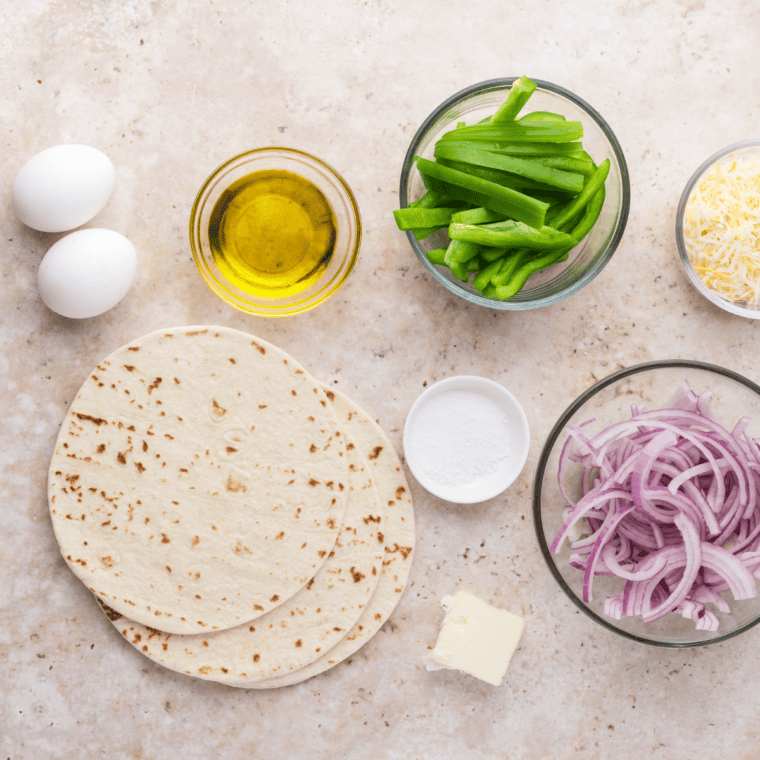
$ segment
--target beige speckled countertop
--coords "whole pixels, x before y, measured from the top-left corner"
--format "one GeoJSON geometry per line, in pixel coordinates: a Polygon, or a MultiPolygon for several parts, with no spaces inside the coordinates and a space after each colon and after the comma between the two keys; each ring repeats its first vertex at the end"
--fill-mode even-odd
{"type": "Polygon", "coordinates": [[[599,628],[567,601],[544,565],[533,533],[530,499],[533,472],[543,439],[567,404],[598,377],[644,360],[681,357],[721,364],[758,381],[758,324],[719,311],[698,296],[677,264],[673,230],[675,206],[688,176],[708,155],[731,142],[758,136],[760,10],[754,0],[588,0],[515,3],[369,0],[171,0],[5,0],[0,9],[0,158],[2,447],[0,485],[0,760],[51,758],[352,758],[467,759],[637,758],[750,760],[760,755],[760,628],[724,644],[680,652],[643,647],[599,628]],[[418,524],[418,550],[409,585],[396,612],[376,637],[350,661],[307,683],[266,693],[233,689],[166,671],[127,645],[59,557],[47,510],[46,471],[59,425],[86,372],[114,348],[147,332],[177,324],[220,324],[242,329],[281,346],[320,378],[347,392],[381,422],[400,452],[404,417],[424,385],[462,372],[490,377],[506,386],[523,404],[533,434],[527,467],[506,494],[482,505],[458,508],[424,493],[410,476],[418,524]],[[610,265],[574,298],[540,311],[497,313],[457,301],[426,274],[393,222],[401,162],[417,126],[446,96],[481,80],[524,73],[562,85],[591,103],[607,119],[623,146],[631,177],[631,212],[624,239],[610,265]],[[189,210],[198,186],[222,160],[251,147],[279,144],[320,155],[342,173],[357,195],[365,233],[358,266],[339,295],[310,313],[271,322],[239,313],[212,296],[195,271],[187,236],[189,210]],[[115,229],[133,240],[139,255],[138,279],[124,302],[102,317],[77,322],[58,317],[39,301],[35,277],[40,258],[58,236],[37,234],[15,220],[8,197],[12,179],[24,161],[39,150],[64,142],[88,143],[108,153],[116,167],[116,190],[105,209],[88,225],[115,229]],[[435,640],[441,616],[440,597],[462,587],[526,617],[525,633],[502,686],[497,689],[456,672],[426,672],[422,658],[435,640]]]}

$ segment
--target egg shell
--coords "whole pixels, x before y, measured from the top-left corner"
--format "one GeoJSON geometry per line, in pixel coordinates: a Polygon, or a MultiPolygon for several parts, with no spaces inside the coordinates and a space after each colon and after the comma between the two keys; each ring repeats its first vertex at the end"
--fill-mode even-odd
{"type": "Polygon", "coordinates": [[[65,317],[80,319],[96,316],[109,310],[119,303],[129,290],[135,278],[137,259],[134,247],[128,239],[115,231],[95,228],[76,231],[62,238],[51,247],[42,259],[38,272],[38,288],[43,301],[50,309],[65,317]]]}
{"type": "Polygon", "coordinates": [[[46,232],[59,232],[71,230],[88,222],[104,208],[113,189],[115,173],[113,164],[105,154],[94,148],[83,145],[61,145],[44,150],[27,161],[18,172],[12,184],[11,199],[14,210],[20,221],[36,230],[46,232]]]}

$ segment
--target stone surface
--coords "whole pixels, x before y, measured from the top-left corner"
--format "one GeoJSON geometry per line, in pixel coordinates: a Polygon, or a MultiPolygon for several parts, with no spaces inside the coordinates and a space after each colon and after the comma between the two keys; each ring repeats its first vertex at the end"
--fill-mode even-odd
{"type": "Polygon", "coordinates": [[[531,481],[540,448],[555,419],[578,393],[613,370],[649,359],[692,358],[726,366],[757,381],[757,323],[728,315],[702,300],[679,269],[673,231],[675,209],[686,179],[709,154],[732,142],[756,136],[760,87],[756,58],[760,11],[752,0],[624,0],[458,4],[445,0],[210,1],[6,0],[0,9],[0,158],[2,446],[0,492],[0,672],[0,759],[60,758],[369,758],[641,758],[749,760],[759,755],[760,628],[716,646],[674,652],[636,645],[595,626],[565,598],[541,559],[531,522],[531,481]],[[248,331],[287,350],[321,379],[344,391],[380,421],[399,450],[405,414],[425,385],[455,374],[479,374],[503,383],[524,405],[532,433],[531,453],[521,477],[503,496],[481,505],[458,507],[430,497],[411,480],[418,521],[418,549],[409,587],[388,624],[349,662],[303,684],[266,693],[238,690],[177,675],[145,659],[121,638],[59,556],[47,512],[46,473],[55,437],[69,403],[89,369],[119,345],[158,328],[182,324],[221,324],[248,331]],[[612,126],[625,151],[631,178],[631,214],[624,239],[608,267],[577,296],[540,311],[501,314],[457,301],[426,274],[393,222],[402,159],[419,124],[444,98],[477,81],[523,73],[562,85],[592,104],[612,126]],[[239,313],[212,296],[192,264],[187,232],[190,207],[199,185],[219,163],[241,151],[263,145],[289,145],[317,154],[345,176],[361,206],[365,236],[358,265],[342,290],[320,308],[293,318],[269,321],[239,313]],[[116,186],[109,204],[89,225],[121,231],[138,248],[139,273],[130,294],[110,313],[83,322],[60,318],[41,304],[35,284],[39,260],[59,235],[37,234],[16,221],[10,205],[10,184],[21,165],[37,151],[66,141],[92,145],[107,153],[116,165],[116,186]],[[499,689],[456,672],[426,672],[422,658],[437,639],[441,596],[462,588],[526,618],[525,634],[499,689]]]}

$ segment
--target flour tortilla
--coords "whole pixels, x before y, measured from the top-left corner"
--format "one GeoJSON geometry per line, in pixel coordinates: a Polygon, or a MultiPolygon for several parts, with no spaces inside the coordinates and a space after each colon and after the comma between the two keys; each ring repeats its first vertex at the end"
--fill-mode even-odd
{"type": "Polygon", "coordinates": [[[226,629],[253,620],[286,602],[313,578],[333,548],[346,509],[348,465],[341,429],[320,385],[297,362],[276,347],[239,331],[217,327],[183,327],[155,332],[121,348],[100,363],[84,383],[62,425],[49,471],[49,498],[52,523],[65,560],[77,576],[110,607],[141,624],[179,635],[226,629]]]}
{"type": "Polygon", "coordinates": [[[347,436],[349,467],[349,494],[344,523],[332,552],[315,577],[290,600],[251,623],[211,634],[173,635],[143,626],[106,610],[114,625],[133,646],[154,661],[176,671],[234,686],[244,686],[271,676],[291,672],[315,660],[342,638],[360,617],[380,578],[384,554],[382,536],[383,513],[366,458],[347,436]]]}
{"type": "Polygon", "coordinates": [[[337,411],[339,420],[346,434],[351,436],[367,455],[372,468],[373,476],[384,510],[385,557],[382,571],[377,587],[361,617],[347,635],[317,660],[294,672],[246,684],[252,688],[274,688],[298,683],[324,672],[357,652],[384,624],[399,602],[411,569],[415,538],[413,506],[407,481],[400,461],[390,441],[382,429],[369,415],[343,394],[324,386],[327,394],[337,411]]]}

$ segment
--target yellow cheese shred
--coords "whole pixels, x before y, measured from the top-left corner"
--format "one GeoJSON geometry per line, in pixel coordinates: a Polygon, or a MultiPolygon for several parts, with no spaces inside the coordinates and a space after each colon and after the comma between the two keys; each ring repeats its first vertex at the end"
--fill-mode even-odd
{"type": "Polygon", "coordinates": [[[725,299],[743,302],[753,306],[760,305],[760,157],[728,155],[709,168],[698,180],[686,206],[683,229],[687,253],[696,272],[706,285],[725,299]]]}

